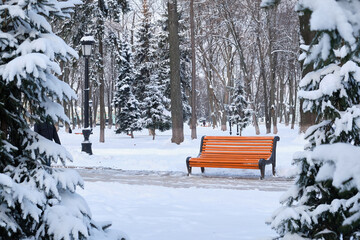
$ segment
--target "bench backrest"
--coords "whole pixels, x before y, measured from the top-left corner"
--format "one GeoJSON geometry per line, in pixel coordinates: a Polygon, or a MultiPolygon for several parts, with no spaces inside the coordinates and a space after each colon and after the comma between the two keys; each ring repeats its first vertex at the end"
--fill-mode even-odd
{"type": "Polygon", "coordinates": [[[261,158],[267,159],[270,158],[272,154],[276,149],[276,141],[280,140],[278,136],[273,137],[255,136],[251,137],[243,136],[203,136],[201,145],[200,150],[202,156],[205,157],[220,155],[224,155],[239,158],[254,159],[255,162],[261,158]]]}

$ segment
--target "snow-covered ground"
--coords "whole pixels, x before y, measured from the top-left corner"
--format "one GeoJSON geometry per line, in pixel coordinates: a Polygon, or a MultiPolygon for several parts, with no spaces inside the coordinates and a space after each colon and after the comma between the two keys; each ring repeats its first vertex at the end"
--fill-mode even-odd
{"type": "MultiPolygon", "coordinates": [[[[182,186],[186,172],[185,160],[187,156],[195,156],[199,153],[200,139],[202,135],[229,135],[228,131],[224,132],[210,127],[197,127],[198,140],[190,140],[190,130],[185,124],[185,142],[179,145],[171,144],[171,131],[158,132],[155,140],[145,131],[135,134],[134,140],[124,134],[114,134],[114,129],[106,129],[105,143],[99,143],[99,128],[95,128],[90,138],[94,155],[90,156],[81,152],[81,144],[84,136],[74,133],[80,133],[81,129],[74,129],[72,134],[65,133],[63,129],[58,132],[62,143],[73,156],[75,161],[66,165],[76,167],[95,167],[99,174],[103,172],[102,168],[122,169],[125,173],[135,173],[139,175],[148,174],[157,176],[160,181],[170,181],[166,176],[168,171],[172,177],[179,177],[175,188],[168,184],[154,184],[144,181],[132,182],[119,179],[115,181],[103,177],[90,181],[85,178],[85,190],[77,190],[87,200],[96,221],[112,221],[113,227],[126,233],[131,240],[158,240],[197,239],[215,240],[266,239],[277,234],[264,223],[279,205],[279,199],[285,188],[281,188],[270,191],[250,185],[249,189],[220,187],[227,182],[218,185],[203,187],[199,183],[189,188],[189,180],[182,186]]],[[[267,166],[266,175],[264,182],[289,176],[295,171],[291,163],[294,152],[302,150],[305,142],[298,134],[298,129],[293,130],[280,124],[279,131],[280,141],[277,148],[277,177],[273,178],[271,174],[271,166],[267,166]]],[[[211,169],[207,168],[205,176],[222,179],[231,179],[241,182],[249,178],[256,181],[261,173],[257,170],[211,169]]],[[[199,169],[193,168],[194,176],[189,176],[195,181],[202,177],[199,169]]],[[[250,127],[244,130],[243,136],[255,134],[254,129],[250,127]]],[[[261,131],[263,136],[266,130],[262,126],[261,131]]],[[[283,182],[289,186],[288,181],[283,182]]]]}

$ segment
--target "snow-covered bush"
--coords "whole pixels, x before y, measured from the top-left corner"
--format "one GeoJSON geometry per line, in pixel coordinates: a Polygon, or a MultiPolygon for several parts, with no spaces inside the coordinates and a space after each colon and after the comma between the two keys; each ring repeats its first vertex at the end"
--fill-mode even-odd
{"type": "Polygon", "coordinates": [[[0,6],[1,23],[0,42],[0,193],[0,233],[1,239],[120,239],[122,235],[104,231],[108,225],[103,227],[92,220],[90,211],[84,199],[75,192],[77,186],[83,187],[83,181],[77,172],[70,170],[50,168],[45,164],[49,161],[64,161],[68,159],[72,160],[71,156],[63,147],[40,136],[31,130],[29,122],[39,122],[63,120],[68,121],[62,107],[58,102],[67,101],[77,97],[72,89],[65,83],[59,80],[55,75],[62,73],[57,61],[65,61],[73,57],[77,57],[77,53],[60,38],[53,33],[52,28],[48,21],[57,18],[67,18],[76,4],[81,4],[78,0],[61,1],[53,0],[32,1],[4,0],[0,6]]]}
{"type": "Polygon", "coordinates": [[[360,66],[359,29],[360,15],[360,1],[330,0],[325,1],[299,0],[297,8],[298,12],[311,11],[310,28],[316,33],[311,45],[301,47],[304,52],[300,57],[304,64],[313,66],[313,71],[309,73],[301,80],[300,85],[299,97],[304,100],[303,110],[317,113],[317,123],[308,129],[305,137],[309,140],[309,144],[305,146],[305,152],[296,154],[294,160],[298,167],[298,174],[295,185],[282,197],[283,206],[274,213],[271,220],[271,225],[285,239],[291,239],[295,236],[308,239],[360,239],[360,183],[359,179],[360,165],[359,161],[360,151],[360,66]]]}

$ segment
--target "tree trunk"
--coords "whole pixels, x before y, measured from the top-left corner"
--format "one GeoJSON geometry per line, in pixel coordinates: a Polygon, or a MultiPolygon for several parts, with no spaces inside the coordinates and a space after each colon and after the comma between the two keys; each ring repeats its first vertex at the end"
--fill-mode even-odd
{"type": "Polygon", "coordinates": [[[255,131],[256,135],[260,135],[260,130],[258,122],[258,117],[257,119],[256,115],[254,111],[252,115],[253,120],[254,128],[255,126],[255,131]]]}
{"type": "Polygon", "coordinates": [[[275,73],[276,69],[276,53],[273,53],[273,42],[275,41],[275,37],[273,25],[276,23],[276,11],[277,7],[275,6],[276,7],[266,10],[268,11],[267,16],[267,27],[269,44],[268,49],[268,53],[270,72],[270,102],[269,115],[270,115],[272,119],[273,129],[273,134],[277,134],[278,131],[277,126],[277,111],[275,101],[275,94],[276,78],[275,73]]]}
{"type": "MultiPolygon", "coordinates": [[[[294,99],[294,81],[295,75],[294,75],[291,73],[288,80],[289,84],[289,101],[288,99],[289,106],[289,110],[287,114],[287,116],[285,121],[285,125],[288,126],[290,122],[290,115],[293,115],[293,119],[294,117],[293,113],[295,112],[294,99]]],[[[293,63],[289,64],[289,69],[293,69],[295,67],[293,63]]]]}
{"type": "Polygon", "coordinates": [[[112,112],[113,111],[111,101],[111,91],[112,93],[111,89],[110,92],[108,94],[108,128],[111,129],[113,124],[113,120],[111,119],[113,119],[112,112]]]}
{"type": "Polygon", "coordinates": [[[115,58],[112,53],[111,60],[111,77],[108,89],[108,128],[111,129],[114,123],[113,122],[113,104],[112,104],[114,89],[114,79],[116,78],[115,67],[115,58]]]}
{"type": "Polygon", "coordinates": [[[296,116],[296,112],[297,98],[297,88],[294,88],[295,95],[294,98],[294,102],[292,110],[292,118],[291,125],[291,129],[294,129],[295,125],[296,116]]]}
{"type": "Polygon", "coordinates": [[[104,82],[103,75],[100,73],[102,76],[102,78],[100,78],[100,94],[99,98],[100,112],[100,116],[99,114],[100,120],[100,136],[99,141],[101,142],[105,142],[105,120],[106,116],[105,109],[105,104],[104,97],[105,99],[104,92],[104,82]]]}
{"type": "MultiPolygon", "coordinates": [[[[105,142],[105,113],[105,109],[104,82],[104,68],[100,67],[98,76],[100,85],[99,87],[100,93],[99,99],[100,111],[100,133],[99,142],[105,142]]],[[[104,57],[103,44],[103,37],[101,33],[100,33],[98,38],[99,42],[99,46],[100,62],[100,66],[104,66],[104,62],[103,61],[104,57]]],[[[99,24],[99,26],[103,26],[104,24],[103,20],[99,18],[98,20],[99,24]]]]}
{"type": "Polygon", "coordinates": [[[153,138],[151,139],[155,140],[155,134],[156,136],[155,131],[155,129],[151,128],[149,129],[149,133],[153,138]]]}
{"type": "Polygon", "coordinates": [[[258,47],[259,58],[260,68],[260,73],[263,83],[263,88],[264,102],[265,122],[266,130],[266,134],[272,133],[271,132],[271,120],[269,112],[268,99],[268,92],[267,81],[265,73],[265,65],[264,63],[261,43],[259,35],[257,35],[256,39],[258,47]]]}
{"type": "MultiPolygon", "coordinates": [[[[310,25],[309,23],[311,14],[309,11],[305,11],[304,14],[299,16],[300,26],[300,34],[303,40],[305,45],[310,45],[314,37],[315,33],[310,30],[310,25]]],[[[304,132],[311,126],[315,124],[316,118],[316,114],[309,112],[304,113],[302,108],[303,104],[303,100],[301,98],[300,101],[300,132],[304,132]]],[[[308,73],[312,71],[312,66],[308,65],[305,69],[302,65],[302,77],[303,77],[308,73]]]]}
{"type": "Polygon", "coordinates": [[[226,126],[227,122],[227,116],[224,111],[221,118],[221,131],[226,131],[227,129],[227,124],[226,126]]]}
{"type": "Polygon", "coordinates": [[[192,85],[191,96],[191,107],[192,111],[191,118],[191,122],[190,126],[191,130],[191,139],[197,139],[196,124],[197,120],[196,111],[196,62],[195,41],[195,31],[194,10],[194,0],[190,0],[190,21],[191,41],[191,50],[192,70],[192,80],[191,87],[192,85]]]}
{"type": "Polygon", "coordinates": [[[76,117],[75,119],[74,105],[72,99],[70,103],[71,115],[72,129],[75,129],[76,125],[76,119],[75,121],[76,117]]]}
{"type": "Polygon", "coordinates": [[[95,91],[93,95],[94,96],[93,101],[93,127],[95,128],[97,124],[97,116],[99,104],[99,95],[98,91],[95,91]]]}
{"type": "Polygon", "coordinates": [[[283,117],[285,117],[286,111],[285,105],[284,104],[284,100],[285,84],[284,80],[285,76],[284,71],[285,73],[283,66],[281,76],[279,76],[278,88],[277,95],[277,102],[278,110],[277,115],[279,118],[279,123],[282,123],[283,121],[283,117]]]}
{"type": "Polygon", "coordinates": [[[169,0],[168,3],[169,27],[169,33],[170,55],[170,77],[171,99],[171,107],[172,129],[172,137],[171,141],[174,143],[179,144],[184,141],[183,122],[183,112],[181,96],[180,71],[180,53],[179,46],[178,25],[177,0],[169,0]]]}
{"type": "Polygon", "coordinates": [[[82,122],[81,122],[79,114],[77,110],[78,102],[79,101],[75,101],[75,105],[74,108],[77,121],[76,120],[79,129],[83,128],[82,127],[82,122]]]}

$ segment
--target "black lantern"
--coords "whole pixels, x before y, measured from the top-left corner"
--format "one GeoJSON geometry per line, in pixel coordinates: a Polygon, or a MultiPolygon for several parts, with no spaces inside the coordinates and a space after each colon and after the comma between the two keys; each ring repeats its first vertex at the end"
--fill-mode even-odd
{"type": "Polygon", "coordinates": [[[85,59],[85,70],[84,103],[84,129],[82,130],[84,138],[84,142],[82,144],[82,151],[83,151],[91,155],[92,155],[92,151],[91,147],[92,143],[89,141],[90,133],[91,135],[91,130],[89,127],[89,57],[91,56],[92,50],[92,46],[95,42],[93,36],[85,36],[80,40],[82,47],[82,52],[85,59]]]}

